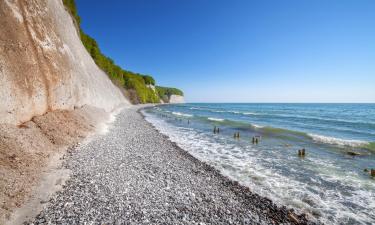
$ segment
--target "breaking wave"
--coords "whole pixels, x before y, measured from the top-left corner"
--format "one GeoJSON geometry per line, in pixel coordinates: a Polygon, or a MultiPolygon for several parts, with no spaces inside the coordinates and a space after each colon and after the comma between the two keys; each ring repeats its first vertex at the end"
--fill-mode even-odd
{"type": "Polygon", "coordinates": [[[193,115],[189,114],[182,113],[178,112],[172,112],[173,115],[187,117],[193,117],[193,115]]]}

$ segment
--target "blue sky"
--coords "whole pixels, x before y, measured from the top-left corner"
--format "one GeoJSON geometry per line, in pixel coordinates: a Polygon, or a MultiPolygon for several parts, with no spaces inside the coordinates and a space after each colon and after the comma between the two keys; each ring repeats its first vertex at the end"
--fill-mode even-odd
{"type": "Polygon", "coordinates": [[[375,102],[375,1],[351,0],[295,0],[256,1],[246,0],[120,0],[106,1],[76,0],[84,31],[96,39],[103,52],[124,68],[136,72],[153,75],[159,85],[177,87],[184,90],[187,102],[375,102]]]}

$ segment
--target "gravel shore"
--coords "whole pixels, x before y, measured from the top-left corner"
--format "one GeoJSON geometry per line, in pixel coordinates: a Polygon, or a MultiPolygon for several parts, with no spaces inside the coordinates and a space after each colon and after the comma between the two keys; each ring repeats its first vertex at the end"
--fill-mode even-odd
{"type": "Polygon", "coordinates": [[[212,167],[199,161],[170,141],[151,126],[138,111],[139,106],[123,110],[119,115],[107,134],[95,136],[89,143],[78,146],[67,154],[64,166],[72,171],[71,178],[67,181],[62,191],[56,193],[43,210],[35,219],[25,224],[313,224],[308,222],[304,215],[297,215],[283,207],[277,207],[269,199],[261,197],[253,193],[247,188],[223,176],[212,167]]]}

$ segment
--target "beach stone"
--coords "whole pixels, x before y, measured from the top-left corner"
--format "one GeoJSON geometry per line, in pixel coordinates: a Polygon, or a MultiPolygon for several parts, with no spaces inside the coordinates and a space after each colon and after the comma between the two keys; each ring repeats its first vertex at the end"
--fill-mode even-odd
{"type": "MultiPolygon", "coordinates": [[[[124,109],[117,117],[107,134],[94,136],[89,143],[83,143],[68,152],[65,159],[64,167],[71,170],[71,177],[66,182],[62,191],[54,194],[43,210],[36,218],[24,224],[262,224],[295,224],[288,216],[288,210],[284,207],[279,207],[270,200],[253,193],[247,188],[238,183],[220,174],[218,170],[195,158],[162,135],[137,112],[137,107],[124,109]]],[[[314,224],[302,215],[294,214],[300,224],[314,224]]]]}

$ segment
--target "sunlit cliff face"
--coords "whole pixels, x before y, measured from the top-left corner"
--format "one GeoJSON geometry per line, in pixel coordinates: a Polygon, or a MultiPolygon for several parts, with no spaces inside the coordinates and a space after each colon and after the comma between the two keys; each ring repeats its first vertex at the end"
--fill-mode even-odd
{"type": "Polygon", "coordinates": [[[19,1],[3,0],[0,4],[0,53],[0,123],[18,124],[48,111],[59,109],[71,109],[85,105],[92,105],[109,111],[121,104],[129,104],[118,89],[113,85],[104,72],[98,68],[82,44],[71,17],[64,7],[62,1],[52,0],[19,1]]]}

